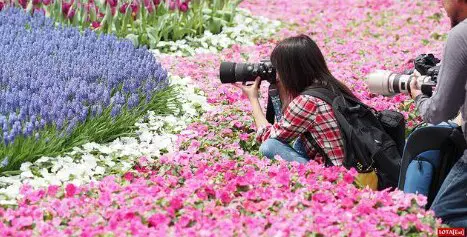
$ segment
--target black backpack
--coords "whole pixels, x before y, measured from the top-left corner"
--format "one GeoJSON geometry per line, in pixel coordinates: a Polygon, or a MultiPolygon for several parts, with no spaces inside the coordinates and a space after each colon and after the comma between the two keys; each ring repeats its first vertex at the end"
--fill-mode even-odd
{"type": "MultiPolygon", "coordinates": [[[[310,88],[301,93],[303,95],[309,95],[320,99],[331,105],[339,125],[344,141],[345,158],[343,162],[343,166],[349,169],[353,167],[360,173],[369,173],[374,171],[378,177],[378,190],[397,187],[401,162],[401,154],[405,141],[405,121],[403,115],[395,111],[386,111],[379,113],[373,109],[359,101],[351,97],[341,94],[340,95],[324,88],[310,88]]],[[[326,161],[327,166],[333,165],[324,151],[311,136],[308,132],[305,135],[315,148],[323,157],[326,161]]]]}
{"type": "Polygon", "coordinates": [[[427,203],[425,208],[429,209],[446,177],[451,169],[463,154],[467,148],[467,144],[460,126],[447,124],[449,125],[438,125],[418,128],[408,137],[406,146],[403,155],[399,183],[399,189],[407,193],[417,193],[427,197],[427,203]]]}

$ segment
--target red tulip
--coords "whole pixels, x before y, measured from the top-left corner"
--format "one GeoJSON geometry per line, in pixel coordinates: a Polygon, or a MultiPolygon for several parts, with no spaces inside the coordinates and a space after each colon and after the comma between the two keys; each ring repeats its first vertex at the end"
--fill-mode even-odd
{"type": "Polygon", "coordinates": [[[138,12],[139,8],[139,3],[138,1],[134,1],[130,6],[132,8],[132,12],[136,14],[138,12]]]}
{"type": "Polygon", "coordinates": [[[158,0],[153,0],[154,5],[157,7],[160,3],[162,1],[158,0]]]}
{"type": "Polygon", "coordinates": [[[70,9],[70,10],[67,15],[68,18],[71,19],[73,18],[76,12],[75,9],[70,9]]]}
{"type": "Polygon", "coordinates": [[[106,0],[107,4],[108,4],[113,8],[117,6],[118,4],[118,0],[106,0]]]}
{"type": "Polygon", "coordinates": [[[96,29],[100,27],[101,25],[101,23],[97,21],[93,21],[91,24],[94,29],[96,29]]]}
{"type": "Polygon", "coordinates": [[[179,10],[182,12],[187,12],[188,10],[188,4],[189,3],[185,2],[183,3],[179,6],[179,10]]]}
{"type": "Polygon", "coordinates": [[[33,5],[39,5],[41,2],[41,0],[34,0],[32,1],[33,5]]]}
{"type": "Polygon", "coordinates": [[[0,2],[0,11],[3,9],[4,5],[4,3],[2,2],[0,2]]]}
{"type": "Polygon", "coordinates": [[[150,0],[144,0],[144,4],[146,8],[149,13],[152,13],[154,10],[152,3],[150,0]]]}
{"type": "Polygon", "coordinates": [[[42,3],[47,6],[53,1],[51,0],[42,0],[42,3]]]}
{"type": "Polygon", "coordinates": [[[171,1],[169,5],[169,9],[171,10],[175,10],[176,7],[176,3],[173,1],[171,1]]]}
{"type": "Polygon", "coordinates": [[[18,1],[20,5],[24,8],[26,8],[28,3],[28,0],[20,0],[18,1]]]}
{"type": "Polygon", "coordinates": [[[64,2],[62,4],[62,12],[64,15],[68,15],[69,12],[71,7],[72,3],[68,3],[64,2]]]}
{"type": "Polygon", "coordinates": [[[128,6],[128,3],[124,3],[119,9],[120,13],[125,14],[127,10],[128,6]]]}

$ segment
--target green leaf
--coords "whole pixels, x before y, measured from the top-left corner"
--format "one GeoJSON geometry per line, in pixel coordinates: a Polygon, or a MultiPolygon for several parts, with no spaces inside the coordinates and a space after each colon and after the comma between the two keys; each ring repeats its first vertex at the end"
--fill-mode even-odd
{"type": "Polygon", "coordinates": [[[134,34],[129,34],[125,36],[125,38],[130,40],[134,45],[136,47],[140,46],[139,45],[138,38],[138,36],[134,34]]]}

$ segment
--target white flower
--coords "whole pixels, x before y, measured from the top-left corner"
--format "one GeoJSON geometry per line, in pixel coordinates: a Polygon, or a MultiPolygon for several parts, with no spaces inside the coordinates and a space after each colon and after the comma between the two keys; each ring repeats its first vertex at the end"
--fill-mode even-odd
{"type": "Polygon", "coordinates": [[[20,171],[28,171],[30,166],[33,164],[30,162],[26,162],[21,164],[20,171]]]}
{"type": "Polygon", "coordinates": [[[103,175],[105,171],[105,168],[101,166],[97,166],[95,169],[94,173],[97,175],[103,175]]]}
{"type": "Polygon", "coordinates": [[[37,163],[44,163],[50,160],[50,157],[42,157],[35,162],[37,163]]]}
{"type": "Polygon", "coordinates": [[[30,178],[34,177],[34,176],[30,170],[25,170],[27,171],[23,171],[20,175],[21,178],[30,178]]]}

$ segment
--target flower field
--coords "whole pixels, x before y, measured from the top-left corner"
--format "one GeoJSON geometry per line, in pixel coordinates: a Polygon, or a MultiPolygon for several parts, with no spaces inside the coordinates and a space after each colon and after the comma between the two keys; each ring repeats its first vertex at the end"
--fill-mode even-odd
{"type": "MultiPolygon", "coordinates": [[[[198,6],[202,1],[173,1],[179,8],[170,10],[170,1],[149,1],[155,13],[142,9],[146,1],[134,1],[142,4],[138,14],[132,15],[131,2],[124,15],[117,14],[126,1],[85,1],[116,15],[111,27],[105,26],[110,16],[103,13],[99,26],[84,21],[72,22],[80,16],[84,19],[86,6],[74,2],[75,15],[67,19],[55,1],[13,1],[30,11],[51,12],[48,18],[36,13],[32,17],[0,0],[0,63],[0,106],[2,175],[0,181],[0,235],[5,236],[315,236],[434,236],[442,223],[432,212],[424,210],[425,197],[389,190],[377,192],[354,186],[355,171],[336,167],[326,168],[314,162],[306,164],[291,164],[280,160],[272,161],[259,156],[249,104],[238,88],[220,84],[218,70],[221,61],[254,62],[269,56],[275,44],[282,38],[302,33],[310,35],[322,49],[333,74],[348,85],[360,99],[378,109],[395,108],[407,115],[409,131],[419,121],[408,98],[404,94],[389,98],[369,94],[364,81],[365,75],[376,69],[405,70],[417,54],[432,52],[439,57],[449,28],[448,20],[436,1],[356,0],[243,0],[226,26],[217,31],[189,34],[155,40],[161,48],[119,33],[118,22],[127,18],[135,24],[142,24],[138,17],[175,16],[181,17],[186,11],[179,6],[186,2],[187,11],[215,12],[228,6],[227,1],[205,1],[210,4],[225,3],[218,8],[206,5],[198,6]],[[174,13],[161,14],[156,2],[160,4],[174,13]]],[[[267,85],[263,84],[261,90],[264,104],[267,85]]],[[[143,27],[126,23],[128,27],[138,31],[143,27]]]]}

